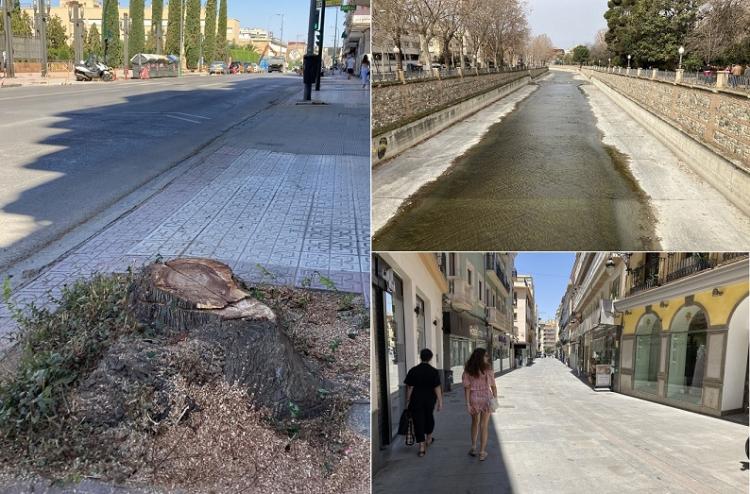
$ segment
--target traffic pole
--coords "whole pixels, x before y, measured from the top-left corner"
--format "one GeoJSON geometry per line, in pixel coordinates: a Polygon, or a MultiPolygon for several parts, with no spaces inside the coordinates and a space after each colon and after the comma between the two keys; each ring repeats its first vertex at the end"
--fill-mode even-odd
{"type": "Polygon", "coordinates": [[[316,74],[316,81],[315,90],[320,92],[320,84],[322,65],[323,56],[324,34],[325,18],[326,4],[326,0],[321,0],[320,23],[319,28],[320,36],[320,40],[318,50],[319,55],[318,60],[318,64],[316,74]]]}
{"type": "Polygon", "coordinates": [[[41,77],[47,77],[48,73],[48,61],[47,38],[47,23],[51,5],[48,5],[46,0],[39,0],[38,7],[40,11],[36,12],[37,30],[38,37],[40,41],[41,69],[41,77]]]}
{"type": "MultiPolygon", "coordinates": [[[[315,41],[314,37],[315,29],[314,31],[315,19],[317,17],[316,0],[310,0],[309,20],[308,31],[308,36],[306,54],[307,56],[305,62],[308,63],[312,63],[314,52],[314,45],[315,41]]],[[[312,81],[305,80],[303,98],[306,101],[310,101],[312,93],[312,81]]]]}

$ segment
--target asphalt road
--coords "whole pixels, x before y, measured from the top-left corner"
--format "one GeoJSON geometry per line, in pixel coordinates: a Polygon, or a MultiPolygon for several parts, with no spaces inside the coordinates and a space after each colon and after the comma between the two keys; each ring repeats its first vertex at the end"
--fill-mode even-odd
{"type": "Polygon", "coordinates": [[[109,84],[93,83],[88,85],[19,87],[0,90],[0,272],[58,238],[158,175],[201,149],[230,128],[301,91],[301,78],[285,75],[253,74],[235,76],[191,77],[145,81],[121,81],[109,84]]]}

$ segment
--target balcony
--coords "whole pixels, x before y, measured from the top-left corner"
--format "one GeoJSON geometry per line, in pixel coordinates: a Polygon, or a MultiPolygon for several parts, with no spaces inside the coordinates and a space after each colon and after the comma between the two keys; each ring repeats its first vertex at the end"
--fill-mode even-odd
{"type": "Polygon", "coordinates": [[[643,265],[631,270],[631,274],[630,293],[633,294],[645,290],[659,286],[659,282],[658,269],[647,269],[647,266],[643,265]]]}
{"type": "Polygon", "coordinates": [[[670,282],[693,274],[714,267],[715,263],[710,260],[707,255],[692,255],[678,261],[671,257],[667,260],[667,269],[666,282],[670,282]]]}
{"type": "Polygon", "coordinates": [[[501,325],[499,321],[498,312],[495,307],[485,307],[485,313],[486,323],[496,328],[501,329],[501,325]]]}
{"type": "Polygon", "coordinates": [[[488,276],[505,288],[507,294],[509,294],[511,290],[510,284],[502,268],[502,265],[496,257],[495,254],[485,254],[485,269],[488,276]]]}
{"type": "Polygon", "coordinates": [[[450,286],[451,290],[449,297],[450,304],[453,309],[462,311],[471,310],[474,304],[474,292],[472,288],[464,279],[457,278],[450,281],[450,286]]]}

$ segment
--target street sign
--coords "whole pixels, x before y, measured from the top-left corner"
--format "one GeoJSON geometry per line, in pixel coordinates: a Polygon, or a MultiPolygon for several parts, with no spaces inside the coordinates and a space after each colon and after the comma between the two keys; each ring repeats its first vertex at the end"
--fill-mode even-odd
{"type": "MultiPolygon", "coordinates": [[[[342,1],[344,0],[327,0],[326,3],[326,7],[342,7],[342,11],[344,7],[348,7],[347,5],[343,6],[342,5],[342,1]]],[[[316,5],[318,9],[321,8],[321,2],[322,1],[318,0],[317,1],[316,5]]]]}
{"type": "Polygon", "coordinates": [[[341,12],[347,13],[355,10],[356,8],[356,6],[352,5],[345,5],[341,6],[341,12]]]}
{"type": "Polygon", "coordinates": [[[610,365],[606,364],[599,364],[595,366],[596,373],[595,376],[596,380],[595,383],[595,387],[611,387],[611,369],[610,365]]]}

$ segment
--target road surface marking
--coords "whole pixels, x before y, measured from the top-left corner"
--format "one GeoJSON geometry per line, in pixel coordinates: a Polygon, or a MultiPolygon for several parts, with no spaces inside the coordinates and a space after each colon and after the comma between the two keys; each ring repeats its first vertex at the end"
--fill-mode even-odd
{"type": "Polygon", "coordinates": [[[201,122],[199,121],[181,117],[176,115],[168,114],[168,112],[165,116],[170,118],[177,119],[189,122],[196,124],[200,124],[201,122]]]}
{"type": "Polygon", "coordinates": [[[171,112],[171,113],[179,115],[184,115],[182,116],[197,118],[207,120],[211,120],[212,118],[199,115],[181,112],[171,112]]]}

